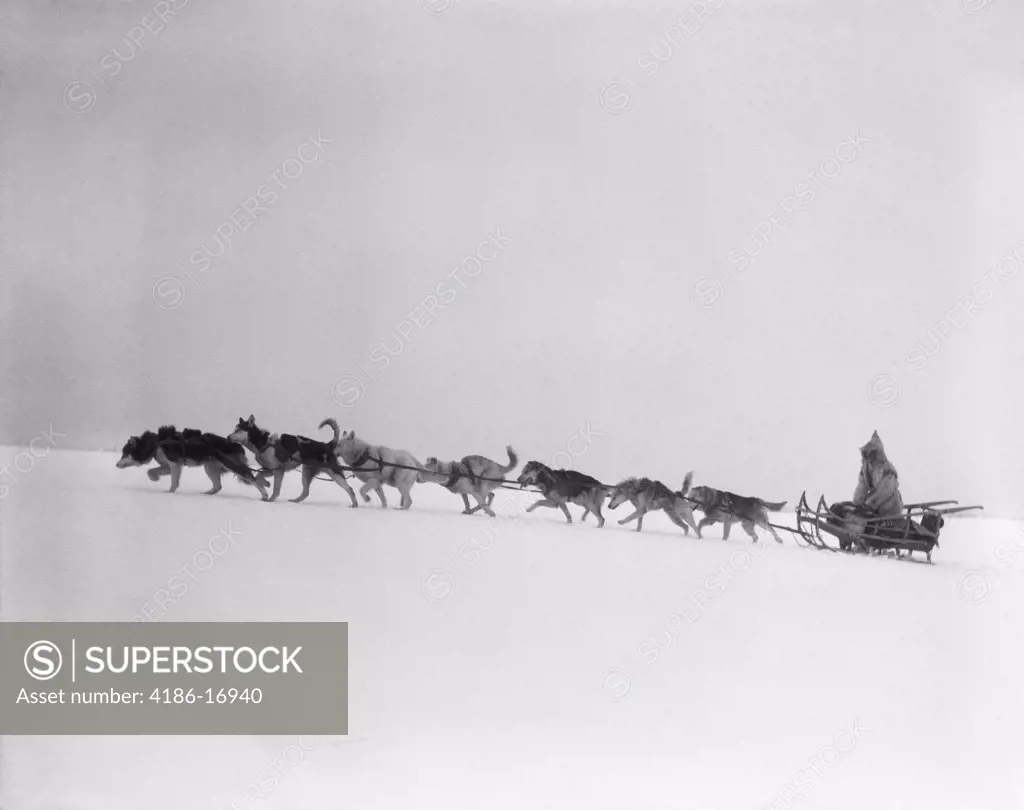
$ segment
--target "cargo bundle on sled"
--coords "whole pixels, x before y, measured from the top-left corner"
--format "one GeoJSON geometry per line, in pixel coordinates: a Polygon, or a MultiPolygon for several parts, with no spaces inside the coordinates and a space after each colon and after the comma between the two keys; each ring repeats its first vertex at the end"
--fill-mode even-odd
{"type": "Polygon", "coordinates": [[[906,505],[901,515],[877,517],[850,502],[835,503],[829,506],[822,495],[816,509],[811,510],[804,491],[796,507],[797,535],[810,546],[822,549],[852,553],[886,553],[892,550],[898,558],[905,550],[910,558],[915,550],[924,553],[930,564],[933,549],[939,545],[939,535],[944,523],[945,515],[984,508],[980,506],[959,506],[955,500],[925,502],[906,505]]]}

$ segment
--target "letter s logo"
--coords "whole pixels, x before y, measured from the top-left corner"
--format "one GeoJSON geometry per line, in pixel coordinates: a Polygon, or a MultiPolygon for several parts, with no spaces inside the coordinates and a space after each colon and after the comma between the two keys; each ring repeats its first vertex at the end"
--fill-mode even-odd
{"type": "Polygon", "coordinates": [[[50,680],[58,674],[62,666],[62,656],[58,647],[50,641],[40,640],[30,645],[25,652],[24,663],[27,673],[35,679],[41,681],[50,680]]]}

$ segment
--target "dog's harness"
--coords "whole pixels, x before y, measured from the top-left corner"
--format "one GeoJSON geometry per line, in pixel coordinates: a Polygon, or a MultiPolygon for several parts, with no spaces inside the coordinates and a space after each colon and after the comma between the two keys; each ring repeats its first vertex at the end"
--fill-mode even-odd
{"type": "Polygon", "coordinates": [[[265,444],[255,449],[254,454],[258,456],[264,454],[268,450],[272,448],[276,449],[278,437],[276,434],[271,434],[267,433],[265,444]]]}
{"type": "Polygon", "coordinates": [[[453,465],[452,470],[448,479],[443,485],[447,489],[452,492],[456,492],[456,485],[460,478],[468,478],[471,482],[475,481],[475,477],[468,466],[460,463],[453,465]]]}
{"type": "Polygon", "coordinates": [[[371,453],[368,447],[351,465],[352,468],[357,468],[359,467],[371,459],[371,453]]]}
{"type": "Polygon", "coordinates": [[[265,471],[273,472],[274,468],[268,465],[264,460],[265,454],[270,452],[275,462],[279,465],[286,463],[291,455],[280,443],[280,437],[275,434],[271,434],[268,438],[265,444],[255,452],[255,456],[261,467],[265,471]]]}

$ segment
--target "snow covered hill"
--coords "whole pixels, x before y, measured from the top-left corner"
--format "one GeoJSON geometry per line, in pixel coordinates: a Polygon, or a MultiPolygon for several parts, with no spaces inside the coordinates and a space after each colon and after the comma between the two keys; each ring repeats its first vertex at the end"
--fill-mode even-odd
{"type": "MultiPolygon", "coordinates": [[[[738,529],[726,544],[717,526],[702,540],[684,536],[662,515],[650,516],[641,535],[615,525],[629,507],[619,508],[601,531],[592,523],[568,525],[554,509],[521,514],[531,498],[501,490],[495,502],[498,520],[460,514],[461,500],[433,484],[415,487],[413,509],[348,508],[338,487],[318,480],[307,503],[266,503],[231,479],[215,498],[200,493],[208,485],[201,471],[187,470],[175,496],[137,470],[115,470],[116,454],[55,451],[14,467],[1,503],[3,619],[66,621],[340,620],[350,622],[350,736],[325,738],[167,737],[22,737],[3,740],[3,810],[197,810],[260,807],[284,810],[576,808],[591,810],[734,810],[792,806],[814,810],[1015,810],[1024,805],[1022,644],[1024,530],[1008,520],[949,520],[932,565],[835,555],[768,540],[753,547],[738,529]],[[276,767],[275,787],[258,795],[249,786],[276,767]],[[184,571],[189,588],[171,600],[167,582],[184,571]]],[[[284,497],[298,494],[298,475],[286,480],[284,497]]],[[[18,448],[3,448],[2,463],[13,466],[18,448]]]]}

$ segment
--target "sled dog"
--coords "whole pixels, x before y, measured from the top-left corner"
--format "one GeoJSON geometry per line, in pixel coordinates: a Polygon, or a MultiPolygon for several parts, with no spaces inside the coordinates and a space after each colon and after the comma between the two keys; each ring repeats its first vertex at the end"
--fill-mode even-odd
{"type": "Polygon", "coordinates": [[[541,506],[561,509],[570,525],[573,521],[566,505],[570,503],[581,506],[585,509],[581,520],[585,521],[587,516],[592,512],[597,519],[599,529],[606,523],[601,510],[607,495],[606,487],[594,478],[576,471],[563,469],[554,470],[537,461],[530,461],[524,467],[517,481],[522,486],[532,485],[540,489],[543,498],[526,509],[528,513],[541,506]]]}
{"type": "Polygon", "coordinates": [[[156,461],[158,466],[147,471],[148,477],[154,481],[165,475],[171,475],[170,493],[178,489],[183,467],[203,466],[212,486],[205,494],[217,494],[222,488],[221,478],[224,472],[233,472],[242,483],[256,487],[260,493],[262,500],[267,500],[266,480],[252,472],[248,467],[244,449],[235,443],[223,437],[193,429],[177,430],[173,425],[164,425],[155,434],[148,430],[140,436],[131,436],[122,449],[122,456],[116,465],[120,469],[156,461]]]}
{"type": "Polygon", "coordinates": [[[345,431],[338,442],[335,452],[363,483],[360,493],[364,501],[370,502],[369,491],[375,491],[384,509],[388,506],[382,486],[386,484],[399,490],[401,497],[400,509],[407,509],[412,505],[411,492],[412,486],[418,481],[421,465],[415,457],[409,452],[371,444],[356,436],[355,431],[345,431]]]}
{"type": "Polygon", "coordinates": [[[641,532],[644,515],[650,511],[663,510],[672,522],[683,529],[686,535],[692,527],[699,539],[701,535],[700,529],[695,523],[691,507],[686,498],[692,479],[693,473],[688,471],[680,491],[674,492],[661,482],[645,478],[627,478],[611,489],[611,498],[608,505],[609,509],[614,509],[626,501],[630,501],[635,509],[633,514],[619,521],[621,526],[635,519],[637,523],[636,531],[641,532]]]}
{"type": "Polygon", "coordinates": [[[518,465],[518,458],[512,446],[506,446],[509,464],[503,466],[492,460],[481,455],[468,455],[457,461],[443,462],[434,457],[428,457],[418,477],[419,482],[432,482],[440,484],[453,493],[461,495],[465,506],[463,514],[472,514],[481,509],[489,516],[496,517],[490,506],[494,497],[494,491],[501,483],[501,479],[518,465]],[[477,506],[470,508],[469,494],[477,500],[477,506]]]}
{"type": "Polygon", "coordinates": [[[701,529],[717,522],[724,522],[723,540],[728,540],[732,524],[738,521],[755,543],[759,541],[754,528],[758,526],[768,531],[779,544],[782,540],[770,524],[768,511],[778,512],[785,506],[786,502],[771,503],[759,498],[742,496],[705,486],[697,486],[690,489],[689,498],[696,503],[695,507],[706,514],[697,527],[701,529]]]}
{"type": "Polygon", "coordinates": [[[302,493],[290,501],[300,503],[308,497],[312,480],[320,473],[325,473],[349,495],[353,509],[358,506],[354,491],[345,480],[345,472],[339,464],[335,452],[340,436],[340,430],[336,421],[330,418],[324,419],[318,427],[331,426],[335,436],[328,442],[322,442],[302,436],[289,434],[273,434],[259,427],[252,413],[246,420],[240,417],[234,431],[227,438],[251,451],[262,468],[273,475],[273,490],[270,500],[276,500],[280,493],[285,472],[302,467],[302,493]]]}

